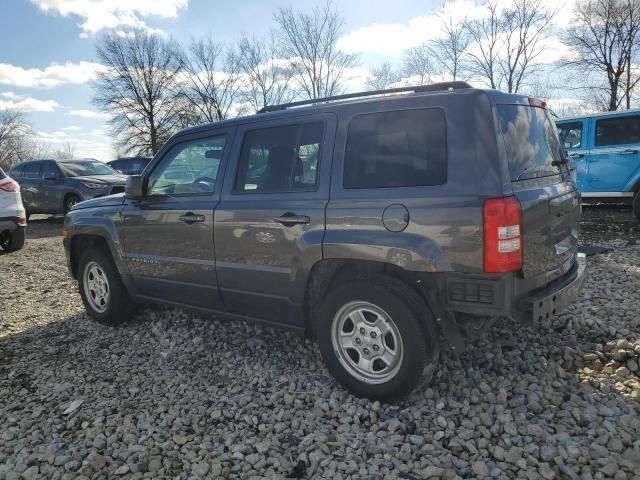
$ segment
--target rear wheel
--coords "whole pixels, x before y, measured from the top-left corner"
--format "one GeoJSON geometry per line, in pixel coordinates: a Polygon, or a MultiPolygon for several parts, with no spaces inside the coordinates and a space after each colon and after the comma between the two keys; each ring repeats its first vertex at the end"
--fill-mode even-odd
{"type": "Polygon", "coordinates": [[[640,190],[635,194],[633,202],[633,211],[636,218],[640,223],[640,190]]]}
{"type": "Polygon", "coordinates": [[[80,292],[83,303],[88,314],[99,322],[112,326],[125,322],[133,315],[133,303],[110,256],[101,250],[92,249],[85,252],[80,259],[78,271],[78,279],[80,292]]]}
{"type": "Polygon", "coordinates": [[[68,214],[72,207],[76,204],[80,202],[80,198],[78,196],[74,195],[70,195],[70,196],[66,198],[64,205],[64,215],[68,214]]]}
{"type": "Polygon", "coordinates": [[[0,247],[5,251],[10,252],[19,250],[23,248],[26,238],[26,229],[23,227],[19,227],[12,232],[7,232],[1,235],[0,236],[0,247]]]}
{"type": "Polygon", "coordinates": [[[321,308],[317,326],[317,336],[321,352],[329,370],[345,388],[360,397],[384,400],[400,399],[411,392],[423,378],[424,372],[432,373],[438,356],[438,339],[433,320],[427,307],[417,294],[402,282],[392,277],[375,276],[370,279],[350,282],[339,285],[328,295],[321,308]]]}

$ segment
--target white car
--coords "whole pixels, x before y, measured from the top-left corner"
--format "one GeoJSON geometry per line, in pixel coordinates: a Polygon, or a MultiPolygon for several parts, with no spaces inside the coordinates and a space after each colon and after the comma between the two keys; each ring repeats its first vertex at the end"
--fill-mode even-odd
{"type": "Polygon", "coordinates": [[[0,247],[5,251],[13,251],[21,249],[25,243],[26,213],[22,201],[20,191],[20,187],[18,183],[6,175],[4,171],[0,167],[0,247]]]}

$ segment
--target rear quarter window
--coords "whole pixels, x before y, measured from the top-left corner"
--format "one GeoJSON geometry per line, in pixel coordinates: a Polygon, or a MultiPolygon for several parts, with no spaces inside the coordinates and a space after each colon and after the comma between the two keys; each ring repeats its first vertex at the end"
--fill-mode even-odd
{"type": "Polygon", "coordinates": [[[426,109],[404,110],[359,115],[354,117],[349,124],[344,166],[344,189],[404,187],[441,185],[447,181],[447,149],[445,115],[441,109],[426,109]]]}
{"type": "Polygon", "coordinates": [[[511,181],[518,181],[551,176],[560,174],[560,168],[552,164],[552,162],[561,160],[561,149],[555,126],[544,109],[536,107],[520,105],[497,105],[500,135],[504,143],[505,151],[508,162],[511,181]]]}

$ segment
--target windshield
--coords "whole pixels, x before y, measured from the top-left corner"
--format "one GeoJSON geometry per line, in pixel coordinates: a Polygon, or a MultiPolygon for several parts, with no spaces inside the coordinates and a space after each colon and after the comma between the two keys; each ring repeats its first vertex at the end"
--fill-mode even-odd
{"type": "Polygon", "coordinates": [[[70,177],[87,176],[112,175],[119,175],[116,171],[104,163],[97,161],[74,161],[72,162],[60,162],[59,165],[65,175],[70,177]]]}

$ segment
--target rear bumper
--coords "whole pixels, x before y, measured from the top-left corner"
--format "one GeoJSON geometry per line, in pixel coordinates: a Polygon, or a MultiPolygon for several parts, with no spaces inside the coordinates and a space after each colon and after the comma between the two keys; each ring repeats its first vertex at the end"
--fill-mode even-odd
{"type": "Polygon", "coordinates": [[[578,296],[586,278],[587,268],[587,262],[585,254],[577,254],[575,267],[567,274],[551,284],[541,289],[531,293],[530,295],[521,300],[517,310],[517,316],[522,320],[543,321],[560,312],[565,309],[576,300],[578,296]]]}
{"type": "Polygon", "coordinates": [[[16,216],[12,216],[10,217],[0,217],[0,233],[7,231],[12,232],[22,226],[18,223],[20,218],[16,216]]]}

